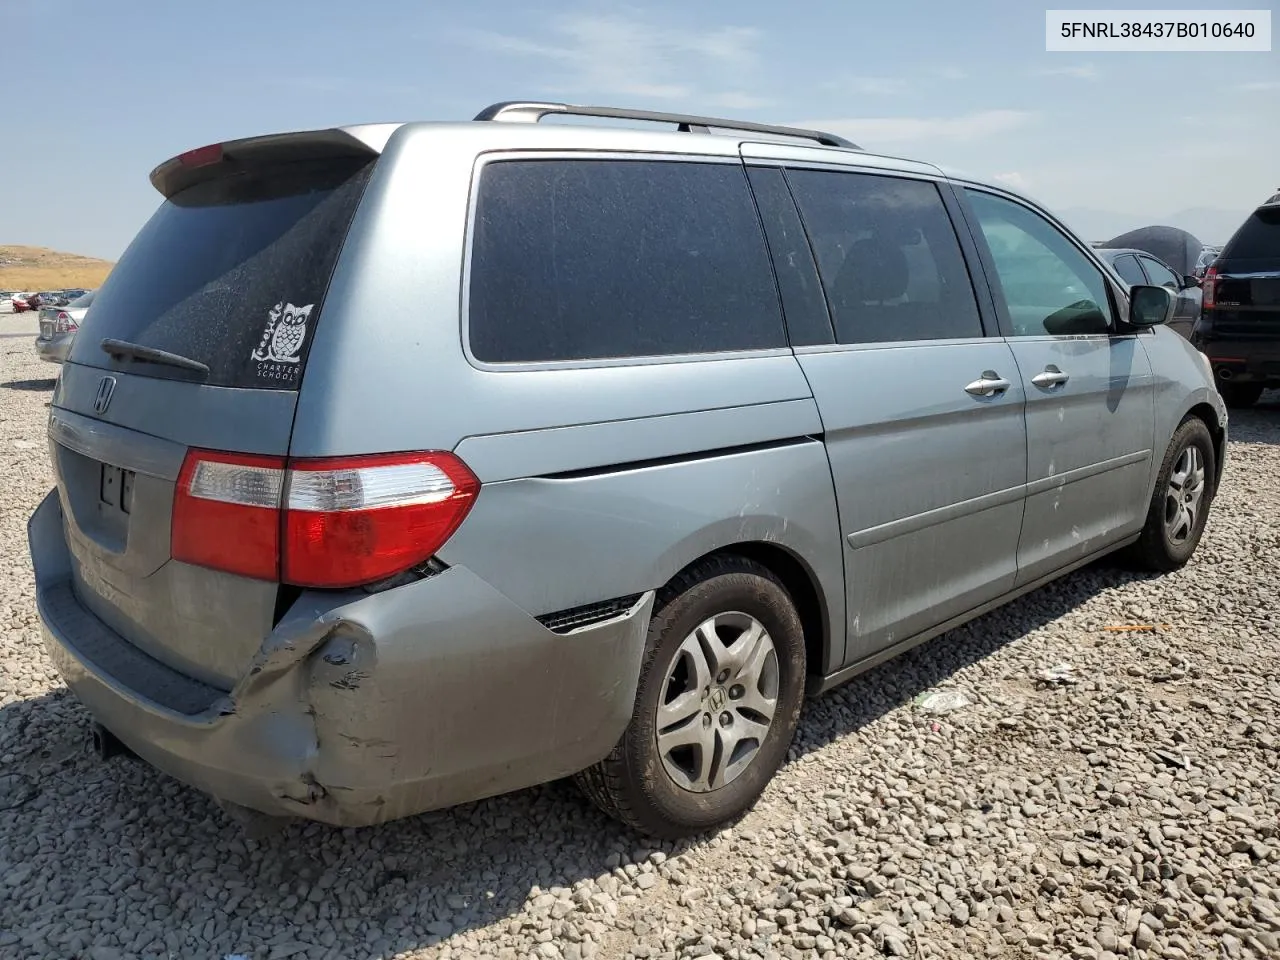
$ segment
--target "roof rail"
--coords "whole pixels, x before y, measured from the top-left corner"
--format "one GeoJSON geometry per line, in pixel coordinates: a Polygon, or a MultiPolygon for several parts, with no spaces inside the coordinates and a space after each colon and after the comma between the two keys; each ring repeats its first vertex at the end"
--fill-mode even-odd
{"type": "Polygon", "coordinates": [[[862,149],[848,140],[835,134],[795,127],[774,125],[682,114],[597,106],[587,106],[548,102],[507,101],[494,104],[481,111],[473,120],[536,123],[548,114],[636,120],[675,124],[679,132],[709,133],[711,128],[791,137],[816,141],[821,145],[858,150],[862,149]]]}

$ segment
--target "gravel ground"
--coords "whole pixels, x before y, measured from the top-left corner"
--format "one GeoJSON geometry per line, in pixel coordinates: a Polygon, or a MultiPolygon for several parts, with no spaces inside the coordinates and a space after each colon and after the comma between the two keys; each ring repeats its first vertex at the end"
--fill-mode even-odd
{"type": "Polygon", "coordinates": [[[1077,573],[887,665],[808,706],[792,757],[756,809],[735,827],[701,842],[654,847],[607,821],[562,783],[374,829],[338,831],[309,824],[251,841],[203,796],[129,760],[98,764],[84,749],[88,716],[66,692],[39,645],[24,522],[50,484],[42,434],[54,369],[33,358],[30,321],[8,316],[0,324],[0,823],[0,956],[19,958],[298,958],[859,957],[1280,957],[1279,629],[1275,604],[1280,576],[1280,402],[1235,416],[1227,479],[1196,560],[1179,574],[1144,580],[1103,567],[1077,573]],[[916,698],[936,691],[961,691],[971,702],[948,713],[930,713],[916,698]],[[1164,624],[1151,632],[1108,631],[1118,624],[1164,624]]]}

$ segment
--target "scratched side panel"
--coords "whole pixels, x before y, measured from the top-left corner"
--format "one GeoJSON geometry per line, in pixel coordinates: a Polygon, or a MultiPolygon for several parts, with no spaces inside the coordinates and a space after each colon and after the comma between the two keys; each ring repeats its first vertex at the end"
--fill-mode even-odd
{"type": "Polygon", "coordinates": [[[1006,592],[1013,586],[1026,471],[1024,395],[1008,345],[991,337],[985,340],[907,343],[803,351],[799,357],[821,409],[844,537],[849,663],[858,660],[1006,592]],[[996,397],[973,396],[964,387],[988,371],[1010,380],[1009,389],[996,397]]]}
{"type": "Polygon", "coordinates": [[[1028,495],[1018,554],[1018,583],[1030,582],[1141,529],[1149,506],[1147,477],[1151,474],[1154,406],[1150,362],[1137,337],[1097,337],[1035,337],[1009,338],[1027,393],[1026,415],[1028,442],[1027,471],[1028,495]],[[1070,375],[1066,384],[1050,389],[1035,386],[1030,379],[1051,366],[1070,375]]]}
{"type": "MultiPolygon", "coordinates": [[[[444,563],[464,565],[524,609],[535,615],[660,587],[691,561],[723,547],[746,542],[770,542],[788,551],[810,571],[825,604],[826,619],[833,627],[835,652],[819,668],[830,669],[843,654],[843,577],[838,520],[826,452],[821,441],[809,440],[787,445],[698,457],[669,463],[617,469],[575,477],[536,477],[486,484],[465,523],[439,554],[444,563]]],[[[544,432],[547,445],[562,444],[567,463],[580,448],[580,437],[571,429],[544,432]]],[[[812,405],[807,415],[795,419],[791,432],[799,436],[816,427],[812,405]]],[[[717,438],[708,436],[701,444],[714,449],[717,438]]],[[[759,416],[748,409],[741,416],[759,416]]]]}
{"type": "MultiPolygon", "coordinates": [[[[1156,328],[1152,334],[1138,338],[1151,364],[1155,414],[1153,456],[1148,476],[1148,493],[1153,490],[1161,462],[1174,432],[1190,410],[1197,405],[1206,404],[1213,410],[1217,426],[1225,430],[1228,422],[1228,412],[1204,363],[1204,355],[1173,330],[1156,328]]],[[[1222,450],[1225,458],[1226,443],[1222,450]]]]}

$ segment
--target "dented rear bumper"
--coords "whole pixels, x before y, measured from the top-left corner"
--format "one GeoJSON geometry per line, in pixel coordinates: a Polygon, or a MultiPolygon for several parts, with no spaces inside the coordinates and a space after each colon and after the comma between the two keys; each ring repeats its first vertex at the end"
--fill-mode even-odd
{"type": "Polygon", "coordinates": [[[216,797],[271,815],[301,816],[345,827],[372,824],[502,793],[569,775],[606,756],[630,720],[653,595],[648,592],[618,617],[564,634],[552,632],[466,568],[453,567],[424,580],[376,594],[305,592],[271,633],[246,673],[230,692],[208,687],[146,655],[112,632],[75,599],[59,499],[52,491],[29,520],[28,531],[45,645],[67,684],[93,715],[145,762],[216,797]]]}

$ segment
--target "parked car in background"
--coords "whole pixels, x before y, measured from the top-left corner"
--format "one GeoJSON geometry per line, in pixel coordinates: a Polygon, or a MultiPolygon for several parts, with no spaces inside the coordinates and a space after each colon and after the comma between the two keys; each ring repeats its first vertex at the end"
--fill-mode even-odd
{"type": "Polygon", "coordinates": [[[1233,235],[1208,270],[1203,285],[1203,315],[1192,340],[1210,358],[1219,391],[1231,407],[1248,407],[1257,402],[1264,389],[1280,387],[1280,198],[1259,206],[1233,235]]]}
{"type": "Polygon", "coordinates": [[[17,311],[15,307],[15,312],[22,312],[27,311],[34,312],[38,311],[42,303],[41,294],[32,292],[26,295],[23,299],[23,304],[22,311],[17,311]]]}
{"type": "Polygon", "coordinates": [[[44,306],[40,308],[39,331],[35,346],[37,355],[43,360],[59,363],[64,362],[80,326],[94,298],[94,292],[87,292],[63,306],[44,306]]]}
{"type": "Polygon", "coordinates": [[[1209,267],[1221,252],[1222,248],[1218,246],[1205,246],[1198,257],[1192,274],[1198,279],[1203,279],[1209,267]]]}
{"type": "Polygon", "coordinates": [[[1149,284],[1168,288],[1176,294],[1175,312],[1168,325],[1182,336],[1190,339],[1192,329],[1200,317],[1202,294],[1199,280],[1191,276],[1179,277],[1172,268],[1153,255],[1142,250],[1121,248],[1101,248],[1096,250],[1100,257],[1111,264],[1126,283],[1132,285],[1149,284]]]}
{"type": "Polygon", "coordinates": [[[269,135],[188,151],[151,173],[163,201],[98,291],[53,392],[48,430],[54,485],[28,523],[37,607],[51,658],[92,717],[104,753],[119,746],[236,807],[345,825],[373,824],[574,775],[589,798],[634,829],[666,838],[696,834],[733,820],[753,805],[791,749],[805,693],[827,690],[926,640],[1117,549],[1143,570],[1178,570],[1195,552],[1221,475],[1228,422],[1204,357],[1167,328],[1175,293],[1157,285],[1126,286],[1061,221],[1018,193],[910,160],[871,154],[832,134],[706,118],[554,104],[489,106],[473,122],[389,124],[269,135]],[[665,123],[685,132],[535,122],[564,114],[665,123]],[[386,347],[397,320],[368,303],[386,298],[414,309],[414,334],[386,347]]]}

